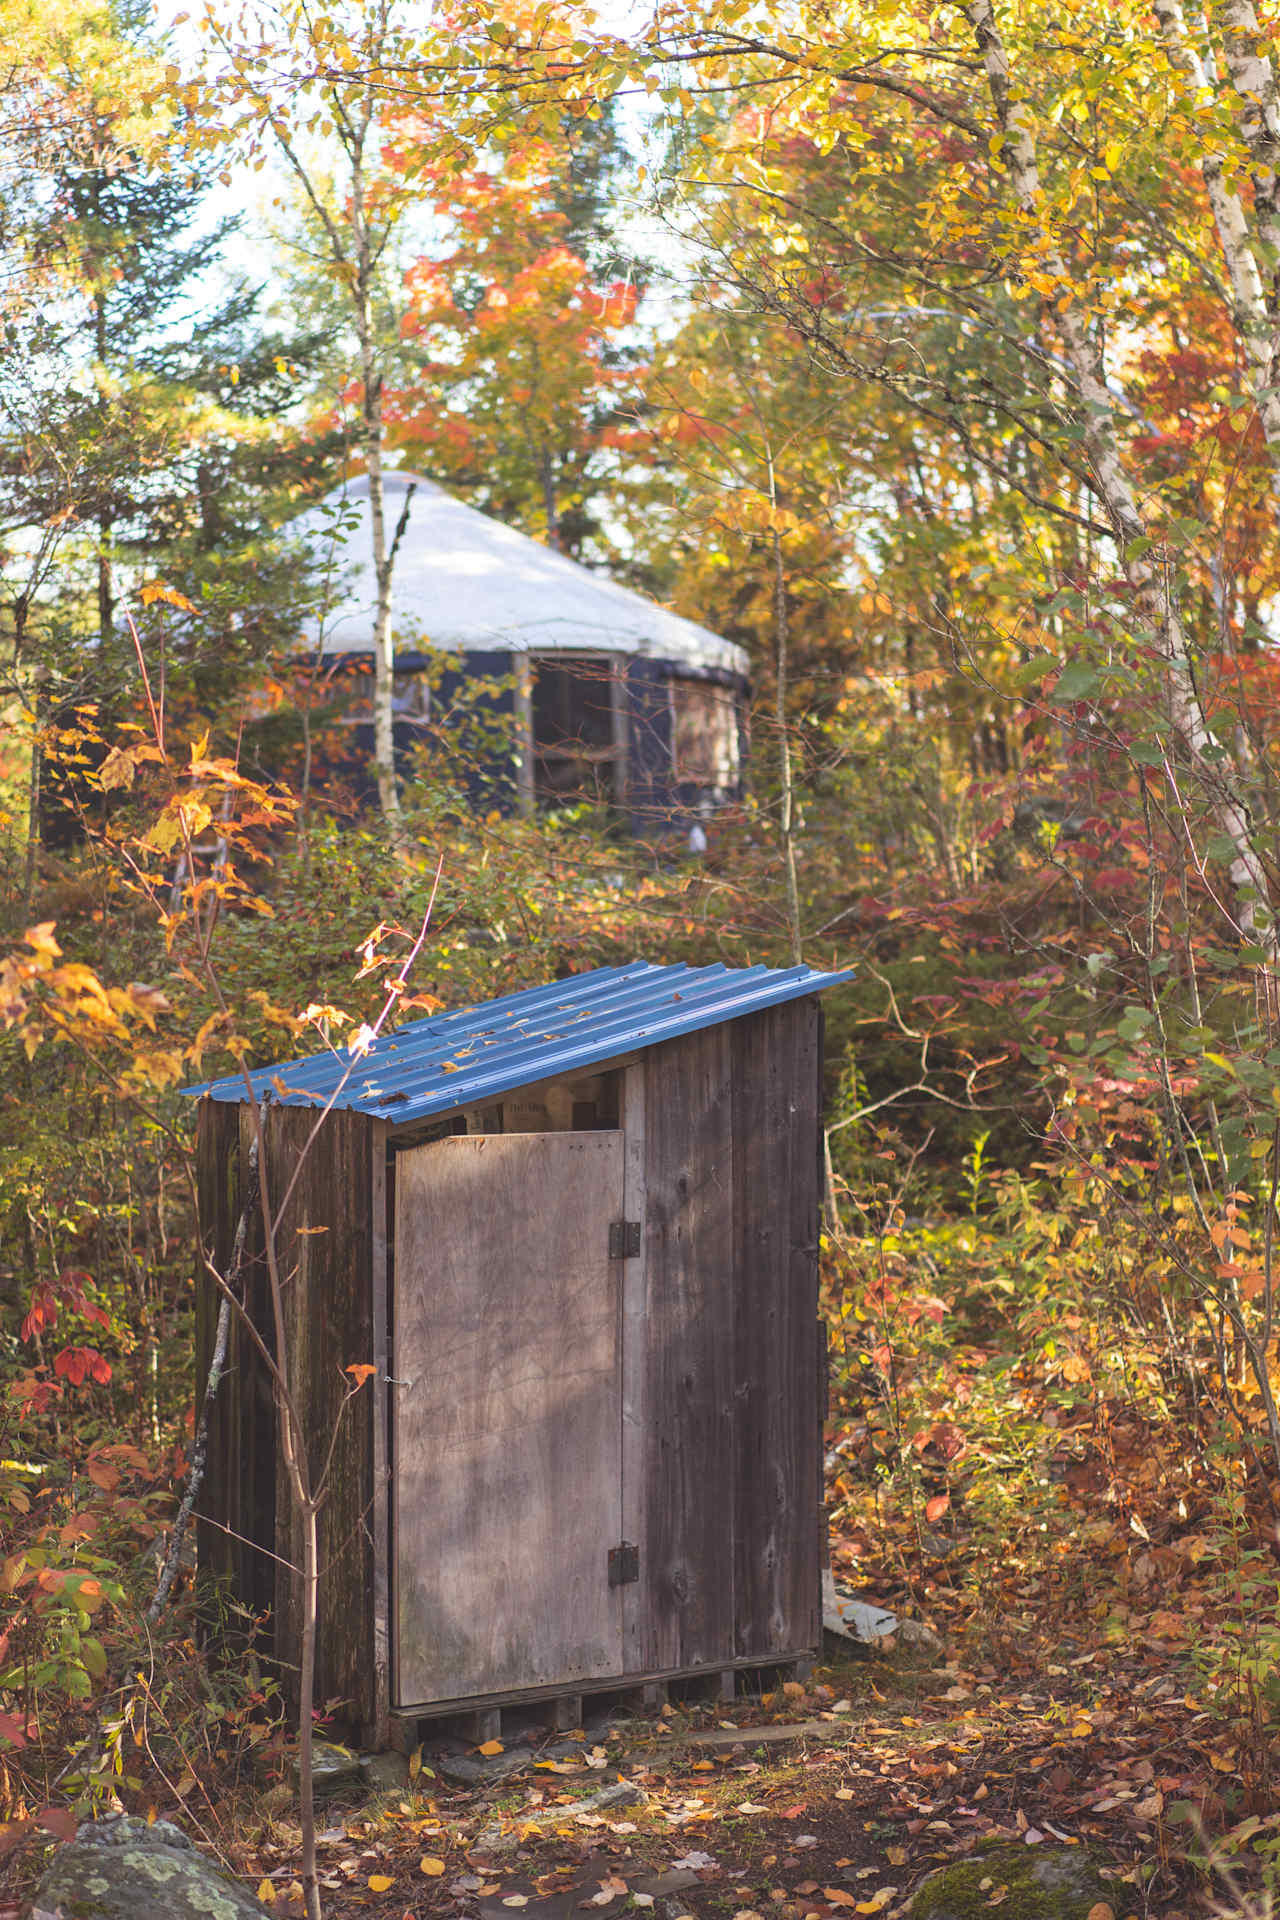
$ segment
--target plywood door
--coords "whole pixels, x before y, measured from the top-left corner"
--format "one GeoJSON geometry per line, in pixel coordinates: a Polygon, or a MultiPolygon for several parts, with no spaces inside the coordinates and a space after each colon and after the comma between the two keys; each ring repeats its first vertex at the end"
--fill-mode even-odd
{"type": "Polygon", "coordinates": [[[609,1225],[622,1217],[624,1158],[621,1132],[457,1136],[399,1154],[395,1170],[393,1504],[398,1702],[404,1706],[609,1675],[622,1671],[622,1592],[608,1586],[607,1554],[621,1535],[621,1437],[620,1264],[608,1258],[609,1225]]]}

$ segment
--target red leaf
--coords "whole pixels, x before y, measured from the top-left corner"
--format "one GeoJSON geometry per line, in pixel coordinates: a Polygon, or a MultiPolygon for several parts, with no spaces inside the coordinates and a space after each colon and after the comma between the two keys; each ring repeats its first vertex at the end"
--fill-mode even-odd
{"type": "Polygon", "coordinates": [[[943,1494],[931,1498],[927,1503],[925,1509],[926,1520],[932,1523],[940,1519],[948,1510],[950,1504],[949,1495],[943,1494]]]}
{"type": "Polygon", "coordinates": [[[63,1841],[69,1842],[75,1839],[78,1822],[75,1814],[71,1809],[49,1806],[40,1810],[36,1816],[37,1824],[63,1841]]]}

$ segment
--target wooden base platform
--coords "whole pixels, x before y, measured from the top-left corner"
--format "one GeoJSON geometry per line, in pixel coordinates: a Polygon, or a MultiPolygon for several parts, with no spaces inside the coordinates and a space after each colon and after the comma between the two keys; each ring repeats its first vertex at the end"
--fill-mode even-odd
{"type": "Polygon", "coordinates": [[[767,1661],[743,1659],[712,1667],[686,1668],[579,1683],[577,1690],[547,1686],[395,1710],[390,1716],[389,1743],[394,1750],[409,1753],[431,1736],[447,1736],[477,1744],[503,1737],[504,1714],[524,1731],[531,1719],[553,1731],[570,1731],[582,1726],[585,1701],[598,1711],[617,1709],[640,1715],[655,1715],[666,1702],[730,1701],[740,1695],[772,1690],[788,1680],[808,1678],[817,1661],[813,1650],[805,1648],[767,1661]]]}

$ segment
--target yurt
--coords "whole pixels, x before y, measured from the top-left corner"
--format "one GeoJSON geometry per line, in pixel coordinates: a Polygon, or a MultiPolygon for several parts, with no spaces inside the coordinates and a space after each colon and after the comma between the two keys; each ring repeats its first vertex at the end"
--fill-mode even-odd
{"type": "MultiPolygon", "coordinates": [[[[514,739],[498,781],[518,809],[589,801],[609,805],[637,825],[684,827],[740,794],[748,662],[744,649],[465,504],[422,476],[396,470],[383,476],[388,543],[396,542],[392,586],[392,623],[396,654],[394,703],[397,753],[404,760],[456,693],[459,676],[493,686],[492,705],[510,719],[514,739]],[[450,663],[442,682],[441,655],[450,663]]],[[[357,685],[372,664],[375,593],[367,476],[344,482],[287,529],[305,543],[318,612],[309,619],[304,642],[331,684],[357,685]]],[[[371,708],[357,697],[344,706],[354,752],[372,756],[371,708]]]]}

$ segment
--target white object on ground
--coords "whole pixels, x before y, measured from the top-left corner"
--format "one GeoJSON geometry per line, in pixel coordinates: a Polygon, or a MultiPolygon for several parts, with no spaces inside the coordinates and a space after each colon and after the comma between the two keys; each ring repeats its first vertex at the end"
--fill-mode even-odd
{"type": "Polygon", "coordinates": [[[830,1570],[824,1570],[822,1577],[823,1630],[872,1646],[891,1636],[898,1635],[903,1642],[937,1650],[942,1646],[937,1635],[923,1622],[900,1618],[887,1610],[838,1591],[830,1570]]]}

